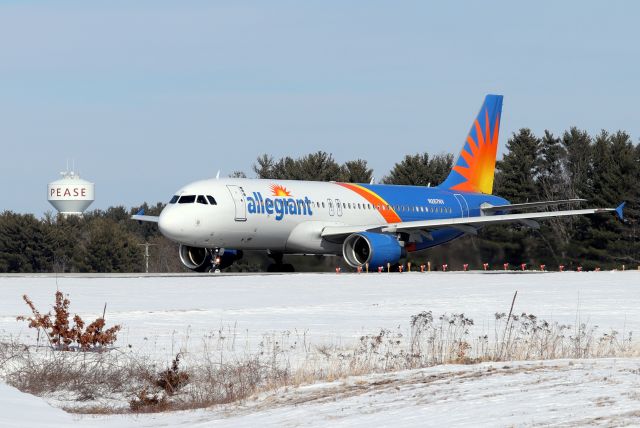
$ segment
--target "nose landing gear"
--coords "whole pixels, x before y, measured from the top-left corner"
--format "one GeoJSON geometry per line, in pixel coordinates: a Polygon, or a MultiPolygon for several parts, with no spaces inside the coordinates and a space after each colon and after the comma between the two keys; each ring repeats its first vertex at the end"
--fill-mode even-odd
{"type": "Polygon", "coordinates": [[[219,273],[220,271],[221,261],[220,248],[214,248],[212,249],[208,249],[210,262],[210,266],[208,268],[207,272],[212,273],[219,273]]]}

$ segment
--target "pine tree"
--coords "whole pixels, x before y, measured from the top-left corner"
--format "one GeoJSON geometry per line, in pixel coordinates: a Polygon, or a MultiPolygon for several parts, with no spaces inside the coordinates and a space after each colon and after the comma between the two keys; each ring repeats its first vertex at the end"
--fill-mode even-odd
{"type": "Polygon", "coordinates": [[[275,163],[273,157],[266,154],[262,154],[257,158],[256,163],[253,164],[252,169],[256,174],[257,178],[262,179],[274,179],[274,171],[275,163]]]}
{"type": "Polygon", "coordinates": [[[453,156],[450,154],[444,154],[431,157],[426,152],[421,154],[408,155],[399,163],[395,164],[388,176],[383,178],[383,183],[388,184],[394,184],[426,186],[434,186],[439,184],[444,181],[450,172],[453,164],[453,156]]]}
{"type": "Polygon", "coordinates": [[[600,266],[613,268],[637,260],[635,256],[635,237],[631,225],[637,218],[637,211],[633,202],[637,200],[637,185],[631,178],[637,175],[638,166],[635,160],[635,149],[628,134],[620,131],[611,135],[602,130],[595,140],[592,150],[589,199],[594,206],[603,207],[614,207],[625,200],[633,203],[628,204],[631,209],[626,209],[627,223],[622,222],[613,215],[593,215],[589,220],[588,228],[582,237],[583,249],[581,255],[588,267],[600,266]]]}
{"type": "MultiPolygon", "coordinates": [[[[549,131],[545,129],[545,134],[540,141],[540,154],[536,174],[537,200],[556,200],[569,198],[569,193],[567,187],[567,177],[564,170],[567,153],[561,143],[561,139],[556,137],[549,131]]],[[[569,226],[569,220],[563,217],[548,219],[539,223],[541,228],[534,235],[538,237],[532,249],[532,254],[537,261],[550,266],[564,263],[567,248],[571,236],[569,226]]]]}
{"type": "Polygon", "coordinates": [[[341,167],[339,181],[353,183],[369,183],[372,179],[373,170],[368,167],[366,160],[359,159],[345,162],[341,167]]]}
{"type": "Polygon", "coordinates": [[[496,179],[496,189],[495,193],[509,200],[513,203],[521,203],[529,201],[537,195],[536,180],[536,174],[539,170],[540,158],[540,139],[535,136],[529,129],[523,128],[518,133],[514,133],[508,141],[506,146],[507,151],[502,160],[497,162],[496,166],[499,173],[496,179]]]}
{"type": "Polygon", "coordinates": [[[568,184],[569,196],[573,198],[582,198],[587,196],[589,192],[590,182],[589,178],[591,167],[591,158],[592,140],[586,131],[579,130],[575,127],[571,127],[569,131],[565,131],[562,138],[562,144],[566,151],[567,155],[565,159],[565,169],[568,180],[568,184]]]}
{"type": "MultiPolygon", "coordinates": [[[[507,151],[502,160],[496,163],[496,176],[493,193],[504,197],[513,203],[527,202],[536,197],[536,175],[539,169],[540,159],[540,140],[529,129],[523,128],[518,133],[514,133],[506,144],[507,151]]],[[[520,225],[514,224],[486,228],[482,233],[483,241],[481,249],[484,258],[494,263],[501,263],[506,262],[517,265],[521,263],[534,264],[538,262],[534,257],[533,247],[536,237],[529,229],[520,225]],[[497,255],[502,260],[494,260],[497,255]]]]}

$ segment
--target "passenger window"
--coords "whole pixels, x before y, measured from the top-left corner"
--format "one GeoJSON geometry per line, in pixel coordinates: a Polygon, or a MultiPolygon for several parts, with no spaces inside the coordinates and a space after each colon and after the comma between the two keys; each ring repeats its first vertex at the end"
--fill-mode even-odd
{"type": "Polygon", "coordinates": [[[210,195],[207,195],[206,197],[210,204],[213,205],[217,205],[217,203],[215,199],[210,195]]]}
{"type": "Polygon", "coordinates": [[[198,195],[196,201],[198,203],[206,205],[208,204],[206,199],[205,196],[201,195],[198,195]]]}
{"type": "Polygon", "coordinates": [[[170,204],[174,204],[178,201],[179,197],[178,195],[174,195],[169,202],[170,204]]]}
{"type": "Polygon", "coordinates": [[[194,195],[184,195],[182,196],[181,196],[178,202],[179,204],[183,204],[194,203],[196,198],[196,196],[194,195]]]}

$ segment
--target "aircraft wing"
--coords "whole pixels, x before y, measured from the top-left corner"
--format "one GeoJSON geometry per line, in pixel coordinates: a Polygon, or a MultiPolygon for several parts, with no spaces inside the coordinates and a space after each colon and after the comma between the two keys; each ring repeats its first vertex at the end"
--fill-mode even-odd
{"type": "Polygon", "coordinates": [[[130,217],[132,218],[131,219],[144,222],[153,222],[157,223],[159,219],[159,216],[139,215],[134,215],[130,217]]]}
{"type": "Polygon", "coordinates": [[[134,215],[131,216],[131,219],[136,220],[142,222],[153,222],[158,223],[159,219],[159,216],[154,216],[144,215],[144,208],[139,211],[134,215]]]}
{"type": "Polygon", "coordinates": [[[587,199],[579,199],[570,199],[550,201],[536,202],[513,204],[494,206],[481,207],[480,209],[485,213],[501,211],[507,211],[528,209],[559,205],[564,204],[570,204],[574,203],[585,202],[587,199]]]}
{"type": "Polygon", "coordinates": [[[490,224],[519,222],[534,227],[538,226],[534,220],[557,217],[594,214],[606,212],[615,212],[622,220],[624,203],[616,208],[599,208],[559,211],[493,215],[489,215],[470,217],[424,220],[385,224],[354,226],[328,226],[323,229],[320,236],[328,238],[346,236],[354,233],[367,231],[383,233],[391,233],[434,230],[444,228],[455,228],[467,233],[476,234],[478,228],[490,224]]]}

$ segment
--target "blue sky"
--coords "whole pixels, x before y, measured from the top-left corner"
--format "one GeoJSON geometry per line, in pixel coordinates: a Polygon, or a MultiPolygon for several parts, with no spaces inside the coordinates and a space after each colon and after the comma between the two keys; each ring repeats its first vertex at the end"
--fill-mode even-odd
{"type": "Polygon", "coordinates": [[[73,159],[83,177],[95,182],[97,199],[92,208],[166,201],[176,189],[190,181],[243,169],[247,174],[259,153],[296,156],[321,150],[332,153],[339,162],[364,157],[380,179],[406,154],[421,152],[458,152],[486,92],[505,95],[500,145],[520,127],[529,127],[540,135],[546,128],[558,133],[574,125],[594,133],[601,129],[629,131],[636,142],[640,134],[638,106],[640,46],[637,25],[640,3],[571,1],[506,2],[290,1],[250,2],[136,1],[70,2],[0,1],[0,209],[40,214],[52,209],[46,200],[46,184],[65,168],[67,159],[73,159]]]}

